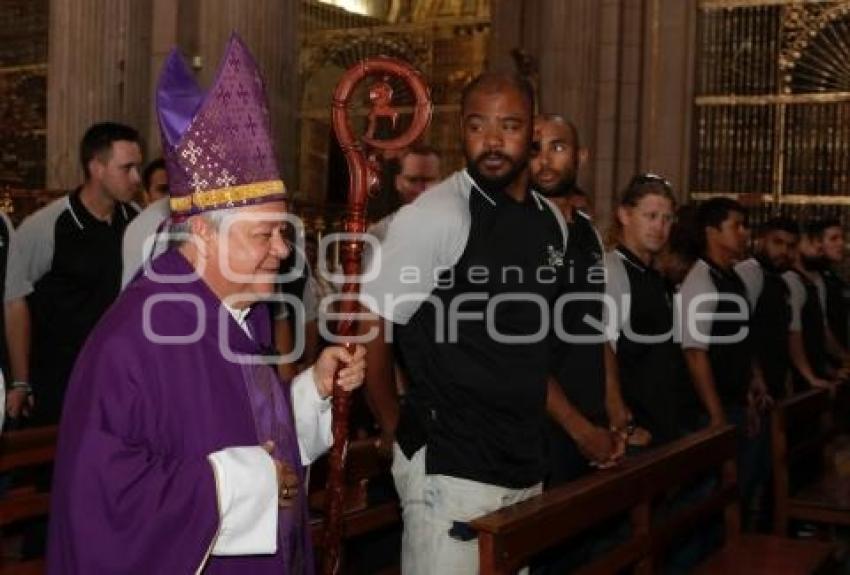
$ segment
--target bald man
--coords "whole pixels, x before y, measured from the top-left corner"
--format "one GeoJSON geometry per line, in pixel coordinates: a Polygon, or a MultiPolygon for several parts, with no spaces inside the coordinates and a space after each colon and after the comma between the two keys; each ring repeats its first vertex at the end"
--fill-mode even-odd
{"type": "Polygon", "coordinates": [[[577,185],[578,171],[587,161],[589,154],[587,149],[581,146],[579,135],[575,124],[556,114],[542,114],[535,119],[533,151],[531,161],[532,177],[535,187],[561,208],[567,218],[571,222],[572,210],[576,209],[590,216],[592,209],[588,194],[577,185]]]}
{"type": "Polygon", "coordinates": [[[564,306],[562,322],[566,332],[580,336],[581,341],[558,341],[553,360],[552,370],[560,386],[576,407],[585,421],[587,433],[580,437],[566,433],[560,425],[550,425],[548,440],[547,484],[554,485],[574,480],[590,471],[593,463],[600,463],[601,458],[596,453],[605,453],[613,441],[618,455],[623,448],[620,435],[609,430],[609,424],[618,429],[628,427],[629,414],[620,398],[614,357],[606,357],[607,351],[602,336],[595,343],[588,343],[586,338],[602,335],[586,322],[587,315],[602,321],[602,298],[605,286],[602,242],[588,215],[582,211],[576,198],[587,198],[576,185],[579,166],[587,159],[587,150],[581,147],[575,125],[556,114],[544,114],[535,118],[533,150],[530,160],[532,185],[559,208],[568,224],[569,242],[565,263],[571,271],[569,290],[576,293],[590,294],[587,298],[571,301],[564,306]]]}

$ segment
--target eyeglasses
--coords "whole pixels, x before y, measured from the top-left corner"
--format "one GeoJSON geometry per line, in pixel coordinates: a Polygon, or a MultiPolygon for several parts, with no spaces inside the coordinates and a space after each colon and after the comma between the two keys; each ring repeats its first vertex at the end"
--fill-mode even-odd
{"type": "Polygon", "coordinates": [[[667,179],[662,176],[648,172],[647,173],[639,174],[633,177],[628,187],[653,183],[657,183],[662,185],[672,191],[672,185],[667,179]]]}

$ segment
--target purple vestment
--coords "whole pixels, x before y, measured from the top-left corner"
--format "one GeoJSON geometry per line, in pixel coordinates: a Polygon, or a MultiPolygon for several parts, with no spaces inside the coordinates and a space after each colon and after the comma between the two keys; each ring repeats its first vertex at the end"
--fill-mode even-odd
{"type": "MultiPolygon", "coordinates": [[[[208,557],[219,526],[215,477],[207,455],[229,447],[254,446],[273,439],[277,457],[290,463],[303,477],[288,384],[281,385],[273,368],[267,365],[246,365],[225,360],[220,349],[220,301],[199,278],[187,283],[158,283],[141,276],[124,291],[93,331],[77,361],[67,393],[60,429],[51,504],[48,568],[50,573],[94,575],[111,573],[168,574],[195,573],[203,564],[205,574],[300,574],[313,572],[304,488],[291,508],[279,510],[277,554],[260,556],[208,557]],[[154,343],[146,334],[145,322],[159,338],[187,336],[202,328],[195,343],[154,343]]],[[[255,305],[247,320],[254,339],[248,337],[226,310],[224,321],[229,348],[238,355],[261,356],[270,341],[270,321],[264,305],[255,305]]],[[[170,250],[152,262],[153,271],[168,276],[187,276],[193,269],[177,250],[170,250]]]]}

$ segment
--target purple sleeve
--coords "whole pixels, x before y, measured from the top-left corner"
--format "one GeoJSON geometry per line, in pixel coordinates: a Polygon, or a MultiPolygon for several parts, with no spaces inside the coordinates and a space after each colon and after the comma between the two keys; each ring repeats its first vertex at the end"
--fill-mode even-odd
{"type": "Polygon", "coordinates": [[[94,345],[91,340],[81,355],[70,384],[61,426],[52,493],[48,562],[50,573],[194,573],[206,559],[216,534],[219,522],[214,475],[205,455],[183,452],[180,439],[160,416],[156,402],[169,399],[141,385],[143,369],[133,363],[139,355],[121,353],[107,345],[94,345]]]}

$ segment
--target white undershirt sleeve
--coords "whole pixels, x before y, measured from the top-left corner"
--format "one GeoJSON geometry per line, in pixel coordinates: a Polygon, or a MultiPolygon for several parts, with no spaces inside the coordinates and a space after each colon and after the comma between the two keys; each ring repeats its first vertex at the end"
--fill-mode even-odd
{"type": "Polygon", "coordinates": [[[325,452],[333,444],[331,398],[321,398],[315,384],[313,367],[295,376],[291,386],[291,395],[301,460],[303,465],[309,465],[325,452]]]}
{"type": "Polygon", "coordinates": [[[213,467],[216,480],[220,526],[211,553],[218,556],[272,554],[277,550],[278,510],[278,486],[276,470],[271,456],[260,446],[226,448],[207,456],[213,467]]]}

